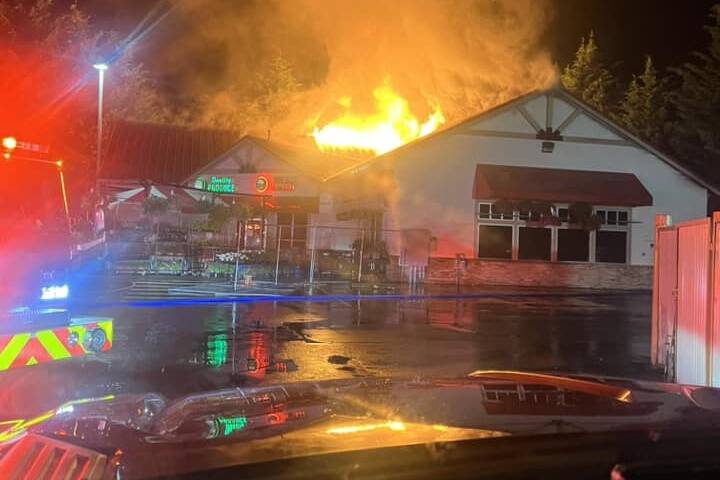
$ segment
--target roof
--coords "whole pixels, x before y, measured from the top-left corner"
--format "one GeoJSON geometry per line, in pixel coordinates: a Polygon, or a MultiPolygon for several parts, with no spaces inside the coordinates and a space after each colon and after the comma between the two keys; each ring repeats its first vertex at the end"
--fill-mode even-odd
{"type": "Polygon", "coordinates": [[[550,94],[562,99],[575,106],[587,115],[635,145],[649,152],[701,186],[720,196],[720,188],[705,180],[670,156],[660,151],[652,145],[633,134],[563,88],[559,86],[548,90],[534,90],[477,114],[466,118],[454,124],[408,143],[396,149],[347,168],[331,176],[328,180],[350,172],[381,160],[391,160],[406,151],[417,147],[438,137],[458,132],[469,124],[493,115],[513,108],[538,96],[550,94]]]}
{"type": "Polygon", "coordinates": [[[124,180],[149,180],[159,183],[180,183],[195,171],[205,166],[232,147],[238,140],[238,135],[234,132],[223,130],[194,128],[123,121],[118,121],[111,124],[108,129],[109,133],[103,149],[100,177],[105,179],[124,180]]]}
{"type": "Polygon", "coordinates": [[[649,206],[653,204],[653,198],[634,174],[628,173],[590,171],[478,164],[476,168],[473,190],[473,199],[495,199],[561,202],[584,202],[597,205],[620,206],[649,206]]]}
{"type": "Polygon", "coordinates": [[[195,128],[124,121],[117,121],[110,124],[108,138],[104,145],[100,177],[104,179],[141,181],[148,180],[162,184],[182,184],[196,172],[220,160],[242,142],[251,141],[257,144],[278,159],[296,168],[304,174],[323,180],[341,170],[359,162],[363,159],[322,152],[314,147],[293,146],[248,135],[240,137],[233,131],[202,128],[195,128]]]}
{"type": "Polygon", "coordinates": [[[319,150],[314,146],[310,147],[306,147],[265,140],[258,137],[248,135],[243,138],[247,138],[258,144],[275,157],[291,165],[306,174],[323,181],[346,169],[364,161],[367,157],[344,156],[333,153],[327,153],[319,150]]]}

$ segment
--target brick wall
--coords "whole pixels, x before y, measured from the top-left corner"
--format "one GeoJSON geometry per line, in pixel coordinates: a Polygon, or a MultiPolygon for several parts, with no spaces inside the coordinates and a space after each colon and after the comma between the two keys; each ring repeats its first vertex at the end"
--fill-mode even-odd
{"type": "MultiPolygon", "coordinates": [[[[494,285],[548,287],[559,287],[636,290],[650,290],[652,285],[652,267],[635,265],[587,264],[580,264],[516,261],[501,261],[468,259],[467,267],[460,278],[463,285],[494,285]]],[[[426,283],[454,284],[456,280],[456,264],[454,258],[430,258],[426,283]]]]}

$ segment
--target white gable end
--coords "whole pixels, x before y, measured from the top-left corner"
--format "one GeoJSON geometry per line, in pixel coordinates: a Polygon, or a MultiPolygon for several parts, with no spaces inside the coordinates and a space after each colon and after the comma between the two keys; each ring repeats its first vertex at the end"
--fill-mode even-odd
{"type": "Polygon", "coordinates": [[[532,95],[522,101],[512,103],[508,105],[468,123],[463,129],[464,133],[479,134],[487,133],[493,136],[500,136],[504,133],[509,137],[532,138],[537,136],[539,132],[549,132],[564,137],[571,141],[575,139],[609,141],[620,143],[626,143],[626,139],[601,122],[593,118],[591,113],[586,112],[584,108],[572,101],[551,92],[532,95]]]}
{"type": "Polygon", "coordinates": [[[582,112],[565,128],[562,130],[561,135],[571,137],[581,137],[594,139],[613,140],[622,140],[622,137],[616,134],[608,128],[596,121],[592,119],[582,112]]]}
{"type": "Polygon", "coordinates": [[[204,175],[210,173],[217,175],[232,175],[246,171],[250,166],[252,170],[259,172],[269,172],[298,173],[296,168],[278,159],[250,138],[245,138],[234,147],[220,157],[214,162],[203,168],[197,175],[204,175]]]}
{"type": "Polygon", "coordinates": [[[472,131],[508,132],[514,133],[535,134],[536,132],[532,126],[522,115],[518,110],[514,109],[502,112],[494,116],[477,121],[468,125],[467,130],[472,131]]]}
{"type": "Polygon", "coordinates": [[[561,98],[555,97],[553,100],[552,113],[551,120],[553,125],[559,126],[575,111],[576,107],[570,104],[561,98]]]}

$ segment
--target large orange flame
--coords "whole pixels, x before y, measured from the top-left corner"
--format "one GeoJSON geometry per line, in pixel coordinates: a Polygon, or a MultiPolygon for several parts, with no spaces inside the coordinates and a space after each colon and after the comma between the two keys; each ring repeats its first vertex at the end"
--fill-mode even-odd
{"type": "Polygon", "coordinates": [[[438,105],[432,105],[433,111],[424,122],[420,122],[411,112],[407,101],[393,90],[387,81],[373,90],[377,112],[368,116],[357,115],[349,111],[352,105],[351,98],[345,97],[338,102],[346,110],[342,116],[320,128],[315,127],[312,133],[316,144],[322,150],[362,150],[371,151],[377,155],[387,152],[434,131],[446,121],[438,105]]]}

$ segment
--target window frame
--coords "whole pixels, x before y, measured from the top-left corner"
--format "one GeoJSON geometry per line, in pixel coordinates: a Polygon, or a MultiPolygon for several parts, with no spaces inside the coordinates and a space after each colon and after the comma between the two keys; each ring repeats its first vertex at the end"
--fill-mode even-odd
{"type": "MultiPolygon", "coordinates": [[[[519,211],[515,210],[510,216],[504,215],[500,218],[493,218],[492,206],[496,199],[475,200],[474,217],[474,252],[475,258],[487,258],[478,256],[479,250],[479,226],[504,226],[512,228],[512,240],[511,244],[512,252],[511,261],[535,262],[548,263],[548,260],[519,260],[519,235],[521,227],[538,228],[548,228],[551,232],[551,242],[550,263],[581,264],[629,265],[631,257],[632,207],[625,207],[605,205],[593,205],[593,214],[598,216],[598,212],[605,212],[605,219],[608,211],[616,212],[617,220],[615,224],[607,224],[606,220],[597,230],[590,231],[588,237],[588,261],[558,261],[559,230],[566,229],[572,229],[569,217],[559,225],[549,225],[545,227],[538,227],[534,225],[528,225],[528,220],[521,218],[519,211]],[[597,234],[598,230],[626,232],[625,263],[597,261],[597,234]],[[627,220],[624,224],[620,224],[619,219],[621,212],[626,214],[627,220]],[[486,217],[481,215],[481,205],[488,206],[486,217]]],[[[553,214],[559,216],[562,209],[569,209],[570,203],[557,202],[552,204],[553,214]]]]}

